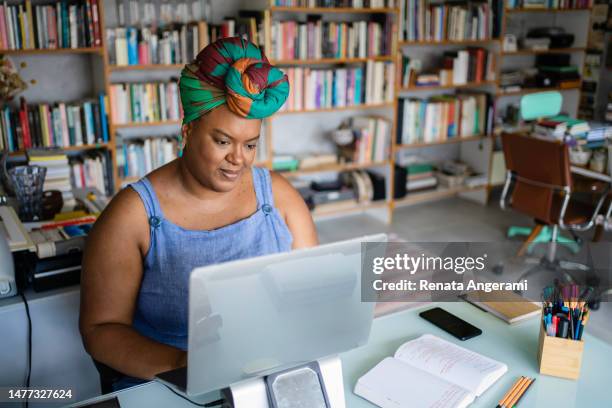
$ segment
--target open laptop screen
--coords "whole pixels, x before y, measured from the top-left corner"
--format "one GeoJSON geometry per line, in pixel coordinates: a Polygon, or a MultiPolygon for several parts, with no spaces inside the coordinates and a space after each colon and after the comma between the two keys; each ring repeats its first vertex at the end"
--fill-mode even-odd
{"type": "MultiPolygon", "coordinates": [[[[302,250],[199,268],[192,273],[190,280],[188,372],[187,394],[194,395],[222,388],[249,378],[264,375],[358,347],[367,342],[373,317],[374,303],[361,303],[361,242],[386,242],[384,234],[302,250]]],[[[384,243],[379,250],[384,252],[384,243]]]]}

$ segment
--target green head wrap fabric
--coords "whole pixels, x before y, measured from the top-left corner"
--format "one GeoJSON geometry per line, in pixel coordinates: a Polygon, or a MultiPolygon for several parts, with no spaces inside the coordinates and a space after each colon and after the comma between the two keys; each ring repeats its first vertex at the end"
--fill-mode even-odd
{"type": "Polygon", "coordinates": [[[224,103],[233,112],[245,118],[259,119],[271,116],[280,108],[288,97],[289,87],[287,76],[280,70],[270,65],[265,55],[257,46],[240,37],[220,39],[204,48],[197,56],[195,60],[182,70],[179,84],[181,101],[184,113],[183,124],[187,124],[224,103]]]}

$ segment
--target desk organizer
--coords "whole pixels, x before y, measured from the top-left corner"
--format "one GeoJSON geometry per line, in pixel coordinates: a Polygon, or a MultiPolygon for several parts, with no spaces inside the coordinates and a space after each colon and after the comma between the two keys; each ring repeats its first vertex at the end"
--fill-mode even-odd
{"type": "Polygon", "coordinates": [[[539,367],[539,372],[542,374],[576,380],[579,377],[581,368],[583,349],[584,351],[584,341],[580,340],[574,340],[550,336],[547,335],[543,324],[540,324],[538,357],[539,367]]]}

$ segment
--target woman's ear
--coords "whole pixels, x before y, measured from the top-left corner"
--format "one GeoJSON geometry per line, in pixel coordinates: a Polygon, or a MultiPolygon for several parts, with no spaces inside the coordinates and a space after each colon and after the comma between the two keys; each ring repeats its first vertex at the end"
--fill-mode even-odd
{"type": "Polygon", "coordinates": [[[189,138],[191,135],[193,127],[193,124],[190,122],[181,126],[181,143],[180,143],[178,148],[183,149],[187,143],[189,138]]]}
{"type": "Polygon", "coordinates": [[[181,134],[179,138],[178,145],[178,157],[182,157],[187,141],[191,135],[193,127],[193,126],[192,122],[182,125],[181,130],[181,134]]]}

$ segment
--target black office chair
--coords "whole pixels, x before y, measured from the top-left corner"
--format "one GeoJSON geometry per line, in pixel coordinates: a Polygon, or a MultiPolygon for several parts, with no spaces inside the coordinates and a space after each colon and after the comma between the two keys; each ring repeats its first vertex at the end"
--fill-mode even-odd
{"type": "Polygon", "coordinates": [[[112,368],[104,364],[99,362],[92,358],[92,360],[99,374],[100,380],[101,394],[106,394],[114,392],[113,385],[116,382],[121,379],[124,375],[112,368]]]}

